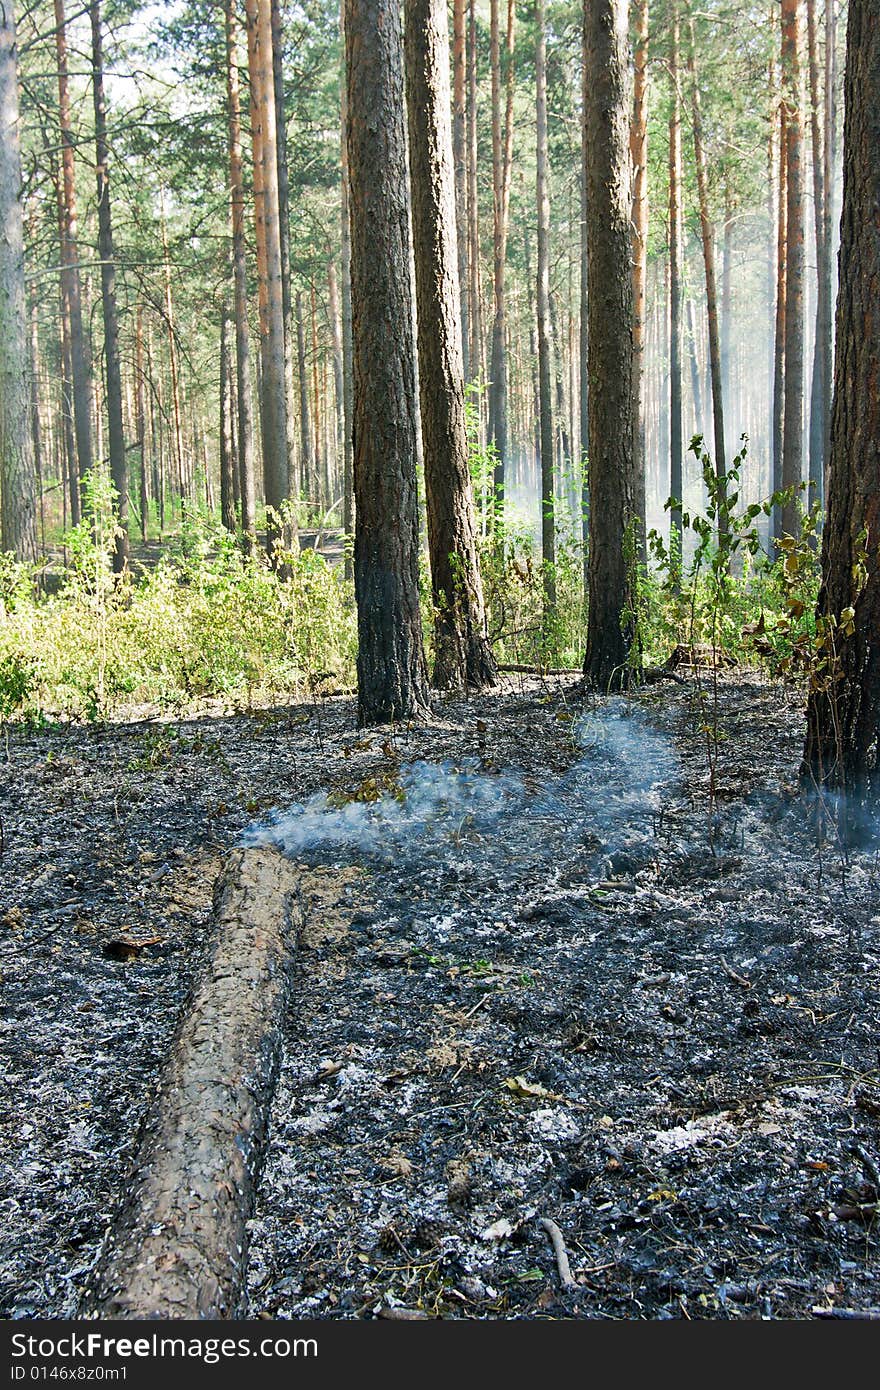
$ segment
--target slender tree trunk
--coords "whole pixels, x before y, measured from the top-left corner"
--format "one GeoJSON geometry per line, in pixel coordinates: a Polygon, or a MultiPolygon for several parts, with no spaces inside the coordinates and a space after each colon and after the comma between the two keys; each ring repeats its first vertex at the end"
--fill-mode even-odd
{"type": "MultiPolygon", "coordinates": [[[[590,476],[589,455],[589,360],[588,341],[589,333],[588,290],[589,264],[587,171],[588,155],[586,122],[582,120],[581,139],[581,165],[579,173],[580,195],[580,290],[579,357],[580,390],[579,394],[580,414],[580,458],[582,474],[581,505],[582,576],[585,606],[589,587],[590,476]]],[[[581,48],[581,86],[582,110],[586,108],[589,73],[586,51],[586,28],[582,25],[581,48]]]]}
{"type": "Polygon", "coordinates": [[[244,180],[241,141],[240,84],[237,45],[237,26],[235,0],[225,0],[225,18],[227,81],[228,145],[233,260],[237,427],[237,468],[241,506],[241,522],[245,548],[252,552],[256,539],[254,436],[248,307],[244,180]]]}
{"type": "Polygon", "coordinates": [[[733,269],[733,241],[734,213],[733,200],[729,174],[725,174],[724,191],[724,217],[722,247],[723,258],[721,284],[720,327],[721,378],[724,400],[729,404],[733,399],[733,389],[731,367],[733,269]]]}
{"type": "Polygon", "coordinates": [[[493,183],[493,324],[489,392],[489,439],[496,451],[494,482],[495,510],[499,516],[503,515],[506,459],[508,451],[506,325],[505,282],[511,166],[512,162],[515,16],[514,0],[507,1],[507,27],[503,62],[501,52],[499,0],[491,0],[490,16],[491,32],[491,60],[493,183]],[[502,88],[506,91],[505,112],[502,122],[502,88]]]}
{"type": "Polygon", "coordinates": [[[80,285],[76,193],[75,188],[74,142],[70,105],[64,0],[54,0],[56,55],[58,68],[59,118],[61,142],[64,214],[61,238],[61,277],[64,282],[69,314],[73,395],[79,479],[92,467],[90,407],[90,367],[87,341],[84,333],[80,285]]]}
{"type": "Polygon", "coordinates": [[[343,346],[340,319],[338,286],[335,262],[331,254],[327,263],[328,287],[328,312],[331,335],[336,425],[334,446],[336,465],[337,469],[344,458],[344,391],[343,346]]]}
{"type": "Polygon", "coordinates": [[[648,234],[648,91],[649,15],[648,0],[634,0],[635,18],[633,108],[630,135],[630,147],[633,170],[632,240],[634,299],[633,345],[634,349],[635,506],[639,528],[638,545],[640,560],[646,561],[646,480],[644,382],[647,254],[648,234]]]}
{"type": "MultiPolygon", "coordinates": [[[[71,359],[69,302],[65,277],[61,275],[59,279],[59,306],[61,361],[61,389],[62,429],[64,441],[65,476],[70,510],[71,525],[76,526],[80,523],[82,515],[82,492],[79,472],[74,425],[74,403],[71,359]],[[67,448],[69,432],[71,448],[67,448]]],[[[65,208],[62,182],[56,158],[51,156],[52,176],[56,197],[56,205],[59,233],[59,246],[63,240],[65,223],[65,208]]],[[[89,399],[86,406],[86,414],[91,439],[91,384],[89,384],[89,399]]]]}
{"type": "Polygon", "coordinates": [[[30,392],[30,423],[34,462],[35,484],[35,499],[40,525],[40,548],[45,553],[45,520],[43,502],[43,458],[39,382],[39,346],[37,312],[37,301],[32,296],[29,311],[30,347],[29,374],[30,392]]]}
{"type": "MultiPolygon", "coordinates": [[[[787,165],[786,142],[786,111],[784,102],[780,102],[779,119],[780,124],[777,223],[775,329],[774,338],[774,365],[772,419],[773,439],[772,464],[772,489],[774,493],[781,492],[783,485],[783,429],[785,394],[785,356],[787,289],[787,165]]],[[[771,554],[775,557],[778,553],[777,541],[782,531],[782,507],[777,504],[771,512],[771,554]]]]}
{"type": "Polygon", "coordinates": [[[129,557],[128,516],[128,472],[123,423],[121,366],[115,280],[116,273],[110,198],[109,149],[106,126],[101,17],[99,0],[89,0],[92,39],[92,75],[95,124],[99,251],[101,262],[101,276],[110,471],[118,496],[118,521],[121,533],[116,540],[113,563],[115,572],[120,573],[126,568],[129,557]]]}
{"type": "MultiPolygon", "coordinates": [[[[481,257],[479,223],[477,138],[477,65],[476,0],[468,0],[468,37],[466,61],[467,93],[467,219],[468,241],[468,306],[469,348],[468,353],[469,381],[483,382],[483,337],[481,295],[481,257]]],[[[478,407],[482,416],[482,402],[478,400],[478,407]]]]}
{"type": "Polygon", "coordinates": [[[835,221],[834,216],[834,193],[837,162],[837,100],[836,96],[837,56],[836,0],[825,0],[825,54],[823,181],[825,193],[823,205],[823,238],[825,254],[823,269],[826,279],[825,300],[828,311],[828,323],[823,335],[823,370],[825,439],[823,456],[826,462],[826,473],[830,454],[830,442],[834,364],[834,264],[833,249],[835,221]]]}
{"type": "Polygon", "coordinates": [[[815,241],[817,261],[817,293],[815,335],[811,388],[809,442],[809,503],[824,501],[824,477],[831,385],[831,355],[828,349],[831,341],[831,279],[829,271],[830,249],[826,235],[825,203],[828,195],[824,175],[825,143],[821,129],[820,108],[824,95],[820,91],[816,7],[815,0],[807,0],[808,54],[815,241]]]}
{"type": "Polygon", "coordinates": [[[280,0],[271,0],[271,22],[273,89],[275,112],[280,258],[286,399],[287,487],[291,504],[296,501],[296,458],[292,423],[295,413],[295,375],[293,361],[293,337],[291,301],[290,234],[290,191],[287,149],[287,125],[285,109],[283,63],[283,20],[280,0]]]}
{"type": "Polygon", "coordinates": [[[278,162],[271,12],[270,0],[246,0],[256,223],[258,247],[258,274],[260,282],[261,374],[260,392],[265,503],[271,514],[267,524],[267,551],[274,557],[280,544],[297,545],[295,516],[283,528],[279,517],[289,495],[287,389],[278,176],[278,162]]]}
{"type": "Polygon", "coordinates": [[[221,522],[233,536],[238,528],[235,510],[234,483],[235,465],[232,434],[232,411],[230,357],[228,344],[229,312],[224,304],[221,319],[219,374],[220,378],[220,429],[219,433],[220,457],[221,522]]]}
{"type": "Polygon", "coordinates": [[[554,459],[554,434],[551,383],[552,330],[550,312],[549,271],[549,247],[550,217],[548,187],[547,108],[545,16],[544,0],[536,0],[535,13],[537,35],[535,64],[536,68],[536,89],[537,251],[536,297],[538,338],[541,483],[541,551],[543,566],[544,608],[545,624],[552,622],[556,608],[554,459]]]}
{"type": "Polygon", "coordinates": [[[445,0],[405,0],[405,44],[414,255],[418,327],[419,380],[429,549],[435,622],[434,685],[439,688],[482,688],[495,683],[496,666],[488,642],[478,555],[464,406],[464,380],[455,209],[455,170],[449,112],[449,46],[445,0]]]}
{"type": "Polygon", "coordinates": [[[321,407],[319,385],[319,358],[317,324],[317,311],[315,287],[313,282],[310,288],[312,363],[313,412],[314,442],[314,462],[317,496],[322,510],[326,510],[329,504],[326,463],[326,456],[322,444],[321,407]]]}
{"type": "Polygon", "coordinates": [[[688,51],[688,69],[691,85],[691,101],[694,149],[706,289],[715,463],[719,540],[727,533],[726,466],[723,397],[715,256],[714,233],[709,207],[708,177],[703,142],[700,97],[696,68],[694,25],[691,18],[688,51]]]}
{"type": "Polygon", "coordinates": [[[784,489],[794,489],[794,496],[783,506],[781,523],[783,534],[799,535],[799,490],[803,474],[804,338],[804,240],[801,96],[800,61],[800,0],[782,0],[782,76],[786,115],[786,287],[784,403],[782,457],[782,484],[784,489]]]}
{"type": "Polygon", "coordinates": [[[404,95],[399,10],[393,0],[346,0],[345,19],[348,96],[347,134],[351,200],[354,375],[354,472],[356,501],[355,588],[358,613],[358,708],[361,725],[421,717],[428,709],[428,678],[422,642],[418,579],[419,544],[416,475],[418,419],[417,415],[404,95]]]}
{"type": "Polygon", "coordinates": [[[177,489],[182,498],[186,491],[186,472],[184,454],[180,380],[170,266],[170,260],[165,213],[164,190],[160,185],[160,221],[163,268],[165,318],[169,349],[169,360],[172,396],[175,459],[177,472],[177,489]]]}
{"type": "Polygon", "coordinates": [[[318,502],[318,481],[313,462],[314,458],[307,374],[305,340],[305,330],[302,306],[302,294],[298,291],[296,295],[295,304],[297,335],[301,449],[302,486],[306,497],[313,502],[318,502]]]}
{"type": "Polygon", "coordinates": [[[851,799],[844,816],[848,828],[866,829],[856,818],[856,804],[864,799],[876,807],[880,793],[880,389],[880,239],[877,232],[877,211],[880,206],[880,9],[878,0],[849,0],[845,98],[843,205],[841,221],[840,276],[836,320],[836,361],[827,511],[822,550],[823,581],[817,608],[817,624],[833,644],[827,668],[810,693],[802,777],[807,783],[842,791],[851,799]]]}
{"type": "Polygon", "coordinates": [[[624,0],[596,0],[585,8],[586,99],[584,113],[586,128],[590,414],[590,548],[588,634],[584,667],[585,683],[600,692],[627,686],[633,674],[635,632],[631,558],[626,541],[634,520],[633,303],[629,129],[631,112],[628,73],[627,10],[624,0]]]}
{"type": "Polygon", "coordinates": [[[138,303],[136,314],[135,337],[135,424],[138,454],[140,463],[140,487],[141,539],[146,544],[148,533],[149,501],[149,479],[146,454],[146,427],[144,381],[143,336],[143,304],[138,303]]]}
{"type": "MultiPolygon", "coordinates": [[[[69,514],[71,525],[79,525],[82,519],[82,502],[75,437],[71,363],[70,358],[70,337],[69,314],[66,296],[63,287],[59,285],[59,304],[61,336],[60,368],[61,454],[67,485],[65,501],[69,501],[69,514]]],[[[65,531],[67,523],[68,509],[65,505],[65,531]]]]}
{"type": "Polygon", "coordinates": [[[470,340],[468,306],[468,219],[467,196],[466,121],[466,0],[453,0],[453,118],[452,131],[455,184],[456,221],[461,333],[465,381],[470,380],[469,346],[470,340]]]}
{"type": "MultiPolygon", "coordinates": [[[[346,134],[347,118],[347,96],[345,72],[343,70],[340,95],[341,133],[341,272],[344,434],[343,499],[343,526],[346,538],[344,565],[344,575],[347,580],[353,579],[353,566],[349,540],[354,535],[353,434],[353,364],[351,274],[351,245],[349,203],[349,176],[346,134]]],[[[344,49],[344,20],[342,26],[344,49]]]]}
{"type": "MultiPolygon", "coordinates": [[[[670,23],[670,78],[672,93],[669,122],[669,298],[670,371],[669,404],[670,494],[679,504],[683,503],[682,373],[681,366],[681,252],[682,238],[681,191],[682,173],[681,108],[679,85],[679,21],[678,0],[672,0],[670,23]]],[[[674,564],[681,565],[683,541],[682,509],[679,505],[672,508],[670,514],[670,543],[674,564]]]]}

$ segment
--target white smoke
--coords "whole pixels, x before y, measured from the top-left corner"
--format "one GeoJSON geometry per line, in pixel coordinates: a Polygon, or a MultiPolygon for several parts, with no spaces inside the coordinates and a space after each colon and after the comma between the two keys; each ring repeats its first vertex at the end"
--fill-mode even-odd
{"type": "Polygon", "coordinates": [[[340,806],[331,794],[320,793],[275,815],[268,823],[254,826],[244,836],[245,844],[273,844],[290,857],[328,851],[398,860],[413,854],[420,856],[466,840],[479,839],[484,857],[520,858],[594,834],[606,840],[641,815],[648,816],[659,806],[662,793],[676,774],[678,764],[670,743],[622,700],[608,701],[601,710],[581,717],[574,729],[574,738],[584,755],[566,774],[530,791],[519,777],[482,772],[476,759],[458,765],[417,761],[401,768],[396,786],[372,800],[354,800],[340,806]]]}

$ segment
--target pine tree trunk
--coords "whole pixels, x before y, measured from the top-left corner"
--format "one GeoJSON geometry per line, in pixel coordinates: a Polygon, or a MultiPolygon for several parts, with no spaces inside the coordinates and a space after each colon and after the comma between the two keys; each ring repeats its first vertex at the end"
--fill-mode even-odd
{"type": "MultiPolygon", "coordinates": [[[[670,495],[681,505],[683,501],[682,375],[681,364],[681,263],[682,229],[681,196],[682,170],[681,110],[679,87],[679,23],[678,0],[672,0],[670,23],[670,51],[669,64],[672,93],[669,122],[669,303],[670,372],[669,405],[670,495]]],[[[682,509],[679,504],[670,511],[670,545],[674,564],[681,566],[683,537],[682,509]]]]}
{"type": "MultiPolygon", "coordinates": [[[[785,103],[781,101],[779,109],[779,159],[777,215],[776,279],[772,416],[772,492],[781,492],[783,484],[783,431],[785,388],[785,352],[787,289],[787,192],[786,116],[785,103]]],[[[778,555],[777,541],[782,531],[782,506],[775,505],[771,514],[771,555],[778,555]]]]}
{"type": "Polygon", "coordinates": [[[550,219],[548,181],[546,53],[544,0],[536,0],[535,17],[537,34],[535,63],[536,75],[536,133],[537,262],[536,299],[538,335],[538,370],[539,388],[541,507],[541,552],[543,567],[544,613],[545,626],[552,621],[556,608],[554,454],[554,431],[551,385],[552,330],[550,312],[549,271],[549,225],[550,219]]]}
{"type": "Polygon", "coordinates": [[[820,104],[823,99],[819,84],[818,42],[815,0],[807,0],[808,54],[814,219],[817,265],[817,292],[815,334],[810,403],[809,448],[809,503],[824,501],[824,478],[828,425],[827,416],[830,406],[830,371],[831,309],[830,298],[831,282],[829,270],[830,250],[826,237],[827,221],[824,208],[829,193],[825,186],[824,169],[825,143],[820,124],[820,104]]]}
{"type": "Polygon", "coordinates": [[[691,102],[693,129],[693,137],[706,291],[714,446],[719,540],[726,534],[726,464],[721,357],[715,256],[714,233],[709,207],[708,177],[703,142],[699,87],[697,82],[694,27],[691,19],[688,52],[688,69],[691,85],[691,102]]]}
{"type": "MultiPolygon", "coordinates": [[[[578,350],[580,391],[579,396],[580,416],[581,510],[582,576],[585,608],[589,586],[589,533],[590,529],[589,438],[589,415],[588,288],[589,266],[587,171],[588,154],[586,122],[582,120],[581,139],[581,166],[579,172],[580,200],[580,313],[578,350]]],[[[586,29],[582,25],[581,46],[581,93],[583,110],[586,106],[589,72],[586,54],[586,29]]]]}
{"type": "Polygon", "coordinates": [[[54,0],[56,55],[58,68],[59,118],[61,142],[64,214],[61,238],[61,277],[64,282],[69,314],[72,384],[79,479],[92,467],[91,425],[90,416],[91,373],[87,341],[84,333],[80,285],[76,195],[75,188],[74,143],[70,106],[64,0],[54,0]]]}
{"type": "Polygon", "coordinates": [[[630,147],[633,170],[632,245],[634,291],[633,345],[634,349],[635,507],[639,528],[638,545],[640,560],[646,562],[646,485],[644,381],[647,254],[648,236],[648,84],[649,0],[634,0],[635,19],[633,108],[630,135],[630,147]]]}
{"type": "Polygon", "coordinates": [[[423,717],[428,708],[428,678],[422,642],[418,579],[419,545],[416,473],[418,419],[417,415],[402,49],[398,8],[393,0],[346,0],[345,15],[348,108],[347,133],[350,187],[354,372],[355,590],[358,613],[358,712],[361,725],[423,717]]]}
{"type": "Polygon", "coordinates": [[[494,511],[503,516],[506,462],[508,447],[507,335],[505,294],[506,262],[513,127],[512,111],[514,76],[513,54],[515,27],[514,0],[508,0],[506,38],[503,63],[501,55],[499,0],[491,0],[490,23],[492,110],[493,195],[493,318],[489,388],[489,439],[496,451],[494,479],[494,511]],[[502,122],[502,88],[506,91],[505,114],[502,122]]]}
{"type": "Polygon", "coordinates": [[[92,72],[95,125],[98,218],[98,242],[101,265],[102,300],[110,472],[117,495],[117,517],[121,533],[116,540],[113,561],[114,571],[119,574],[126,568],[129,557],[128,516],[128,472],[123,423],[121,366],[115,280],[116,274],[110,198],[109,149],[106,126],[101,20],[99,0],[89,0],[92,39],[92,72]]]}
{"type": "Polygon", "coordinates": [[[344,569],[345,579],[353,579],[353,564],[348,540],[354,533],[353,430],[353,362],[351,276],[351,247],[349,201],[349,177],[346,136],[347,104],[346,82],[344,72],[341,87],[341,211],[342,323],[344,434],[343,501],[343,526],[346,538],[344,569]]]}
{"type": "Polygon", "coordinates": [[[256,539],[254,434],[248,308],[244,178],[241,139],[240,85],[237,45],[237,25],[235,0],[225,0],[225,19],[227,84],[228,147],[233,259],[237,427],[237,469],[241,507],[241,522],[245,548],[252,551],[256,539]]]}
{"type": "MultiPolygon", "coordinates": [[[[484,379],[483,364],[483,336],[481,294],[481,263],[478,192],[477,123],[477,67],[476,0],[469,0],[468,16],[467,71],[467,144],[466,148],[467,174],[468,281],[469,365],[469,381],[481,383],[484,379]]],[[[477,402],[482,417],[482,400],[477,402]]]]}
{"type": "Polygon", "coordinates": [[[786,288],[782,487],[794,493],[782,508],[781,528],[784,534],[799,535],[800,486],[803,474],[804,338],[804,235],[802,149],[803,144],[800,105],[800,0],[782,0],[782,77],[786,116],[786,288]]]}
{"type": "Polygon", "coordinates": [[[328,313],[331,333],[336,425],[335,430],[335,457],[337,470],[344,457],[344,388],[343,347],[340,320],[338,285],[335,262],[331,254],[327,263],[328,287],[328,313]]]}
{"type": "Polygon", "coordinates": [[[624,0],[597,0],[585,9],[586,99],[584,113],[586,129],[590,420],[590,533],[588,634],[584,668],[586,686],[603,692],[628,686],[633,674],[634,636],[632,578],[627,532],[632,533],[635,499],[633,388],[633,300],[629,132],[631,111],[628,75],[627,11],[624,0]]]}
{"type": "Polygon", "coordinates": [[[455,209],[455,170],[449,112],[449,48],[445,0],[405,0],[405,47],[413,233],[418,327],[419,376],[428,537],[435,624],[434,686],[445,689],[481,688],[495,683],[496,667],[488,642],[478,555],[464,406],[464,382],[455,209]]]}
{"type": "Polygon", "coordinates": [[[283,63],[283,20],[280,0],[271,0],[271,25],[273,90],[275,114],[281,287],[284,343],[285,388],[286,392],[287,496],[293,505],[296,499],[296,462],[293,423],[295,412],[295,375],[293,361],[293,333],[291,303],[290,233],[290,187],[287,152],[287,126],[285,109],[283,63]]]}
{"type": "MultiPolygon", "coordinates": [[[[823,680],[815,682],[809,698],[802,777],[808,784],[842,790],[856,803],[864,799],[876,804],[880,790],[880,388],[880,240],[877,233],[877,211],[880,203],[880,4],[877,0],[849,0],[845,89],[843,205],[841,221],[840,274],[836,319],[836,357],[827,512],[822,551],[823,582],[817,608],[817,621],[833,626],[834,650],[823,680]]],[[[846,816],[851,828],[859,828],[852,803],[846,816]]]]}
{"type": "Polygon", "coordinates": [[[148,532],[149,502],[149,479],[146,455],[146,429],[143,350],[143,304],[138,303],[136,314],[135,333],[135,425],[138,454],[140,465],[140,485],[141,539],[146,544],[148,532]]]}
{"type": "Polygon", "coordinates": [[[260,289],[261,367],[260,394],[264,492],[266,505],[272,514],[267,523],[266,549],[273,558],[280,544],[296,545],[295,518],[283,530],[279,515],[289,495],[288,454],[287,388],[278,175],[278,162],[272,33],[270,0],[246,0],[257,242],[260,289]]]}
{"type": "Polygon", "coordinates": [[[235,464],[233,448],[232,424],[231,378],[228,343],[229,313],[224,304],[221,320],[219,373],[220,379],[220,428],[219,433],[220,463],[221,519],[224,528],[234,535],[237,529],[237,520],[235,512],[234,481],[235,464]]]}
{"type": "Polygon", "coordinates": [[[461,335],[465,381],[470,379],[469,347],[470,339],[468,307],[468,226],[466,138],[466,0],[453,0],[453,119],[452,130],[455,188],[456,222],[461,335]]]}
{"type": "Polygon", "coordinates": [[[173,415],[175,460],[177,472],[177,490],[180,497],[186,494],[186,472],[184,456],[182,413],[179,369],[168,243],[164,201],[164,188],[160,186],[160,222],[163,263],[165,318],[168,341],[173,415]]]}
{"type": "Polygon", "coordinates": [[[295,305],[300,412],[301,461],[301,481],[304,493],[308,500],[318,502],[318,485],[314,469],[311,424],[305,342],[305,329],[303,316],[301,291],[297,291],[295,305]]]}

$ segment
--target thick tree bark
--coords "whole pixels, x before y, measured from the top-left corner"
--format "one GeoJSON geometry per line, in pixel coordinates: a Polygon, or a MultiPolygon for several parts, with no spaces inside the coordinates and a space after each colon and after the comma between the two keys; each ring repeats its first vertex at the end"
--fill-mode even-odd
{"type": "Polygon", "coordinates": [[[627,52],[627,12],[624,0],[597,0],[585,8],[586,101],[584,111],[586,134],[589,335],[590,537],[588,632],[584,669],[586,685],[602,692],[627,686],[634,673],[634,631],[631,557],[627,553],[634,520],[633,393],[631,190],[629,145],[630,105],[627,52]]]}
{"type": "Polygon", "coordinates": [[[418,335],[419,375],[428,536],[435,624],[434,686],[447,689],[480,688],[495,684],[495,663],[489,646],[478,557],[464,406],[464,383],[455,209],[454,159],[449,114],[449,48],[445,0],[405,0],[405,53],[418,335]]]}
{"type": "Polygon", "coordinates": [[[85,1293],[84,1312],[108,1319],[230,1319],[245,1316],[248,1222],[253,1210],[278,1066],[296,933],[302,921],[296,904],[298,885],[295,867],[273,848],[235,850],[214,889],[215,930],[209,958],[178,1030],[157,1094],[144,1123],[121,1210],[114,1221],[85,1293]]]}
{"type": "MultiPolygon", "coordinates": [[[[669,308],[670,372],[669,403],[670,495],[681,504],[683,500],[682,377],[681,364],[681,258],[682,236],[681,192],[682,174],[681,109],[679,86],[679,16],[677,0],[671,0],[669,67],[672,92],[669,122],[669,308]]],[[[683,528],[681,506],[672,507],[670,514],[670,544],[675,563],[680,565],[682,556],[683,528]]]]}
{"type": "Polygon", "coordinates": [[[800,107],[800,0],[782,0],[781,12],[782,34],[782,76],[786,115],[786,292],[782,487],[794,490],[791,499],[783,505],[781,523],[783,534],[799,535],[799,487],[803,477],[804,337],[804,273],[803,150],[802,122],[800,107]]]}
{"type": "Polygon", "coordinates": [[[117,537],[113,560],[114,571],[120,573],[126,568],[129,557],[128,514],[128,471],[123,422],[121,365],[115,280],[116,273],[110,198],[109,149],[106,126],[101,17],[99,0],[90,0],[90,13],[92,40],[92,74],[95,127],[98,216],[98,241],[101,264],[102,305],[104,329],[104,349],[110,466],[111,477],[117,493],[117,516],[121,534],[117,537]]]}
{"type": "Polygon", "coordinates": [[[537,265],[536,295],[538,346],[541,530],[545,622],[552,619],[556,608],[554,456],[554,434],[551,381],[552,332],[550,310],[549,274],[549,224],[550,220],[548,181],[546,52],[544,0],[536,0],[535,9],[536,31],[536,127],[537,265]]]}
{"type": "Polygon", "coordinates": [[[844,177],[836,329],[836,357],[827,512],[822,551],[823,582],[817,608],[817,622],[836,623],[825,680],[814,680],[809,700],[802,778],[809,783],[845,792],[854,803],[866,798],[876,803],[880,789],[880,329],[880,231],[878,227],[880,191],[880,0],[850,0],[845,79],[844,177]]]}
{"type": "Polygon", "coordinates": [[[648,237],[648,93],[649,0],[634,0],[635,20],[633,105],[630,135],[630,148],[633,171],[632,245],[634,294],[633,346],[634,350],[635,508],[639,529],[638,546],[640,558],[646,561],[646,480],[644,396],[647,255],[648,237]]]}
{"type": "Polygon", "coordinates": [[[272,33],[270,0],[246,0],[255,205],[260,293],[261,370],[260,391],[265,505],[275,514],[267,525],[267,551],[274,557],[278,544],[296,545],[295,518],[283,532],[278,517],[289,495],[287,388],[278,177],[278,163],[272,33]]]}
{"type": "Polygon", "coordinates": [[[355,589],[358,612],[358,712],[361,725],[422,717],[428,711],[428,678],[422,642],[418,579],[419,540],[416,477],[417,439],[416,387],[402,49],[398,8],[393,0],[346,0],[345,17],[348,107],[347,134],[350,183],[354,373],[355,589]]]}
{"type": "Polygon", "coordinates": [[[237,467],[241,508],[241,522],[245,548],[252,550],[256,541],[254,435],[247,282],[247,260],[245,226],[245,203],[241,131],[240,84],[237,45],[237,26],[235,0],[225,0],[225,17],[227,85],[228,147],[233,259],[237,428],[237,467]]]}
{"type": "Polygon", "coordinates": [[[715,254],[715,237],[709,209],[708,177],[703,139],[700,97],[696,66],[694,25],[692,18],[689,23],[688,68],[691,86],[691,102],[694,150],[706,290],[715,464],[719,540],[726,532],[726,464],[723,395],[715,254]]]}
{"type": "Polygon", "coordinates": [[[61,142],[63,200],[64,215],[61,232],[61,277],[64,283],[69,315],[72,386],[79,479],[93,467],[90,418],[91,376],[87,339],[84,335],[80,283],[74,152],[75,144],[73,135],[70,104],[64,0],[54,0],[56,55],[58,68],[59,119],[61,142]]]}

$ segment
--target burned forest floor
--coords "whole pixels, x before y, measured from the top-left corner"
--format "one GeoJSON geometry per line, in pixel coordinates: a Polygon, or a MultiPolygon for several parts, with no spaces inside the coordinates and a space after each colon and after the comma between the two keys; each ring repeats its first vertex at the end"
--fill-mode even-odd
{"type": "Polygon", "coordinates": [[[880,835],[876,826],[846,853],[796,786],[803,720],[801,696],[748,673],[698,673],[604,701],[580,694],[574,678],[507,677],[499,690],[471,699],[440,699],[428,724],[359,730],[350,697],[241,713],[215,707],[185,719],[5,729],[0,752],[0,1317],[72,1318],[124,1189],[133,1146],[211,932],[211,887],[229,848],[243,842],[275,842],[300,864],[305,922],[296,951],[293,993],[250,1247],[248,1315],[269,1318],[619,1319],[790,1319],[877,1314],[880,1298],[880,835]]]}

